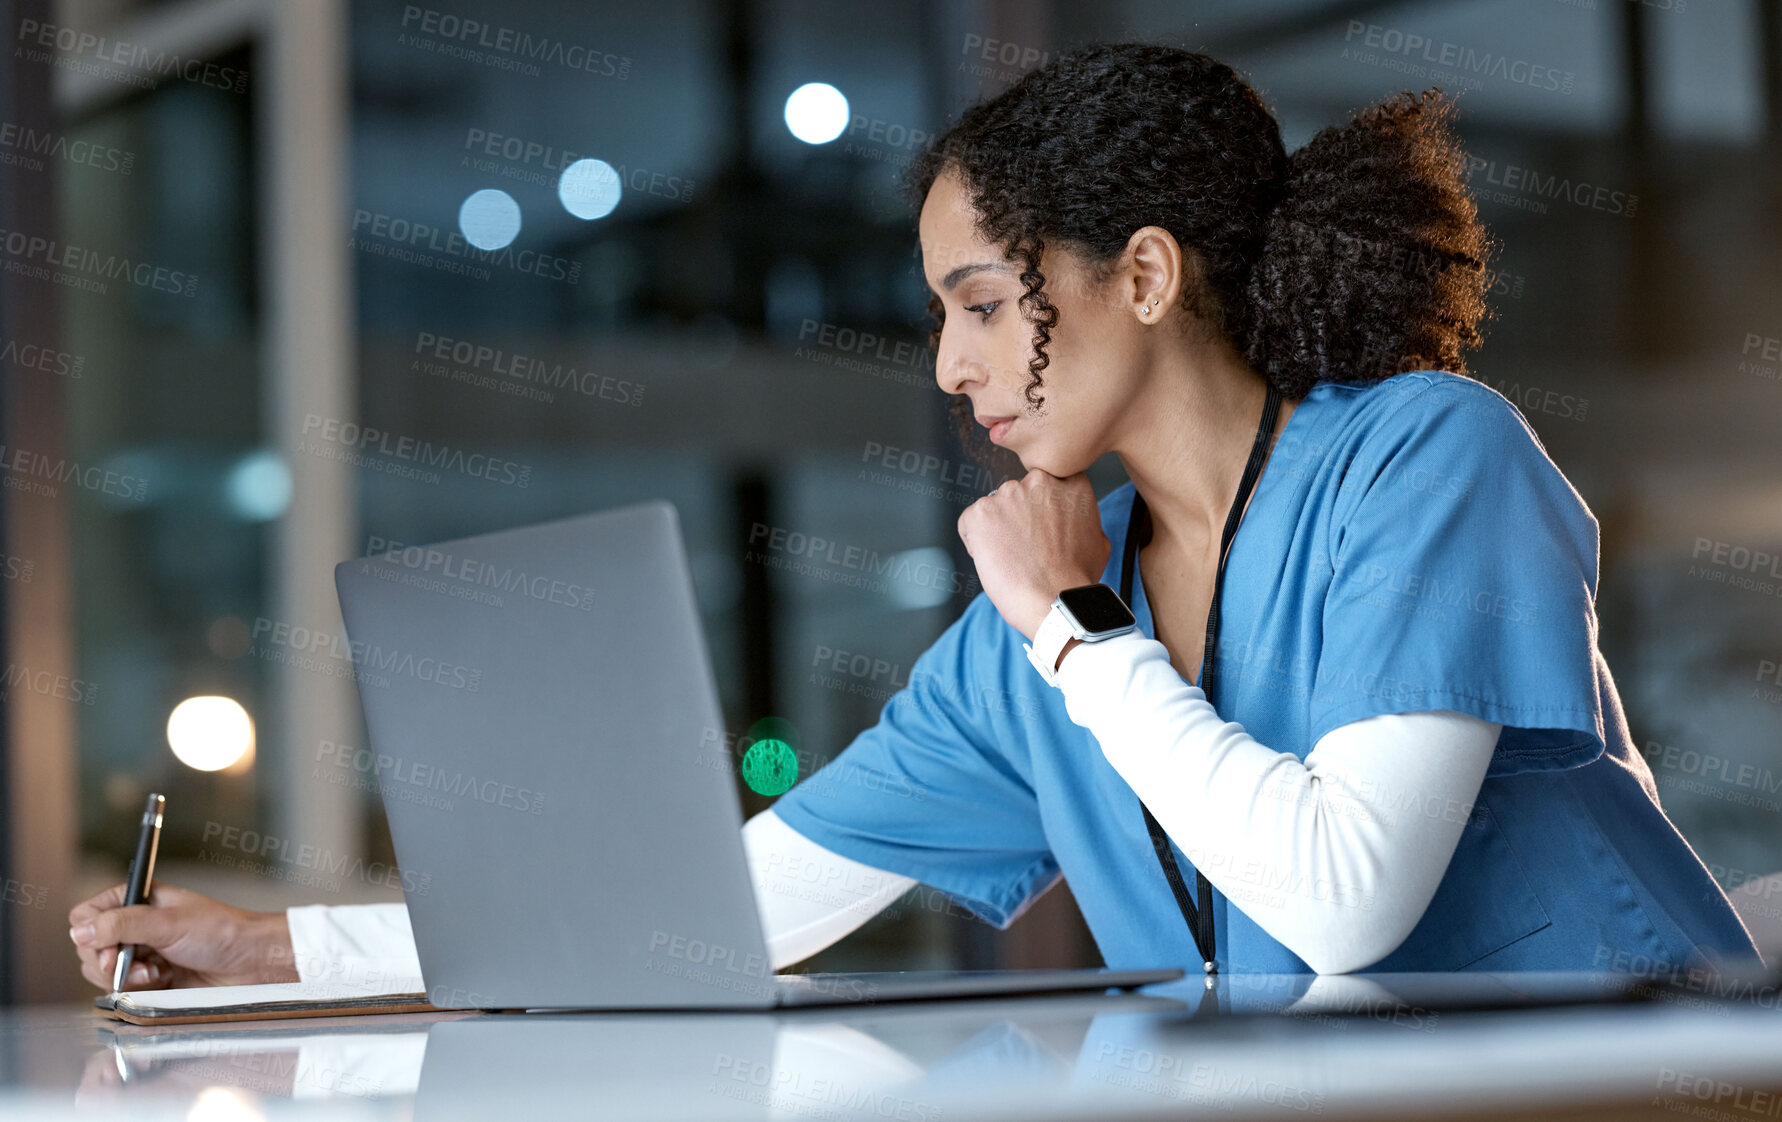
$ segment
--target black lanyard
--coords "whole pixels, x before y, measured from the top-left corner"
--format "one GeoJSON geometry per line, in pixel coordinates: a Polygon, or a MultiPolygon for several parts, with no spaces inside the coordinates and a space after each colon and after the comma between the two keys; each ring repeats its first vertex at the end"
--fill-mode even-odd
{"type": "MultiPolygon", "coordinates": [[[[1245,502],[1261,472],[1281,401],[1280,393],[1270,383],[1257,433],[1236,495],[1224,525],[1206,634],[1199,687],[1211,702],[1213,686],[1213,664],[1226,554],[1241,518],[1245,502]]],[[[1211,884],[1197,868],[1198,907],[1191,899],[1166,833],[1141,799],[1148,832],[1155,852],[1209,974],[1217,973],[1216,947],[1211,884]]],[[[1151,539],[1152,527],[1144,499],[1135,491],[1124,544],[1119,594],[1130,608],[1137,550],[1151,539]]]]}

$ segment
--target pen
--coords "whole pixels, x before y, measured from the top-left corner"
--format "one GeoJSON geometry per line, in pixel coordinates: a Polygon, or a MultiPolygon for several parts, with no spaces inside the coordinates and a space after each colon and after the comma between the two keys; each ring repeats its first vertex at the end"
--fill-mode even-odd
{"type": "MultiPolygon", "coordinates": [[[[165,796],[152,792],[147,799],[143,814],[135,855],[131,864],[124,906],[142,905],[148,898],[152,887],[152,878],[164,810],[165,796]]],[[[134,957],[135,945],[124,945],[120,949],[114,973],[113,993],[121,992],[134,957]]]]}
{"type": "Polygon", "coordinates": [[[119,1075],[120,1082],[127,1083],[131,1081],[133,1074],[129,1061],[125,1054],[122,1044],[114,1039],[109,1043],[113,1054],[115,1065],[119,1075]]]}

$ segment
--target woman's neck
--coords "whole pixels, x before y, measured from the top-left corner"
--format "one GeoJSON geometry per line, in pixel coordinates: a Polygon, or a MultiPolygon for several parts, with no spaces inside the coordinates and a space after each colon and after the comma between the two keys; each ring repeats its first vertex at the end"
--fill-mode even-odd
{"type": "MultiPolygon", "coordinates": [[[[1151,514],[1153,543],[1168,551],[1214,559],[1226,519],[1253,445],[1268,390],[1264,378],[1231,348],[1197,347],[1159,369],[1127,413],[1128,424],[1114,448],[1151,514]]],[[[1274,431],[1281,431],[1297,402],[1283,400],[1274,431]]]]}

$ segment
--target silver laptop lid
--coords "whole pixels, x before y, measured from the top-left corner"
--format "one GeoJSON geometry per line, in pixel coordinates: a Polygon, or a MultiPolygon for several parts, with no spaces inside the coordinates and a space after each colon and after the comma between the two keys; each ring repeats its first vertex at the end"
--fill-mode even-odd
{"type": "Polygon", "coordinates": [[[659,500],[582,517],[343,562],[335,579],[429,1000],[442,1007],[767,1007],[773,1003],[771,970],[740,838],[741,812],[731,768],[713,767],[724,726],[675,510],[659,500]]]}

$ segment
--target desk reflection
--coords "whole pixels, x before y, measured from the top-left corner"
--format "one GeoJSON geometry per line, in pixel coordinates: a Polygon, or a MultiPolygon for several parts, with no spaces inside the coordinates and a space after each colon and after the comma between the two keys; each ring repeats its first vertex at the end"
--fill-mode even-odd
{"type": "Polygon", "coordinates": [[[76,1105],[115,1110],[127,1096],[183,1102],[250,1119],[277,1099],[304,1099],[424,1120],[498,1116],[537,1104],[574,1110],[578,1117],[818,1118],[934,1122],[1031,1103],[1035,1113],[1322,1111],[1332,1095],[1353,1094],[1378,1078],[1355,1058],[1385,1042],[1380,1034],[1428,1036],[1454,1008],[1501,1009],[1540,995],[1616,1000],[1619,986],[1600,975],[1394,976],[1235,975],[1182,979],[1137,991],[898,1003],[745,1013],[629,1012],[612,1013],[452,1014],[280,1023],[266,1027],[115,1028],[99,1030],[105,1047],[89,1057],[76,1105]]]}
{"type": "Polygon", "coordinates": [[[321,1022],[300,1028],[258,1029],[205,1029],[202,1025],[154,1030],[123,1026],[99,1030],[105,1047],[89,1056],[75,1100],[78,1107],[116,1108],[135,1095],[159,1100],[190,1097],[195,1105],[208,1091],[210,1101],[221,1109],[231,1099],[242,1107],[241,1118],[255,1116],[247,1107],[262,1098],[361,1100],[371,1102],[412,1095],[418,1082],[431,1025],[349,1026],[321,1022]]]}
{"type": "Polygon", "coordinates": [[[676,1111],[717,1119],[794,1117],[940,1119],[943,1096],[953,1102],[1012,1076],[1068,1084],[1080,1046],[1098,1015],[1181,1015],[1181,1001],[1130,992],[908,1003],[737,1014],[664,1012],[494,1014],[390,1025],[285,1022],[274,1028],[114,1027],[98,1030],[104,1048],[89,1055],[76,1101],[81,1108],[117,1109],[133,1095],[165,1107],[180,1101],[229,1107],[228,1113],[251,1118],[260,1100],[294,1098],[390,1107],[412,1096],[414,1118],[478,1117],[512,1110],[518,1101],[573,1103],[583,1117],[636,1117],[676,1111]]]}

